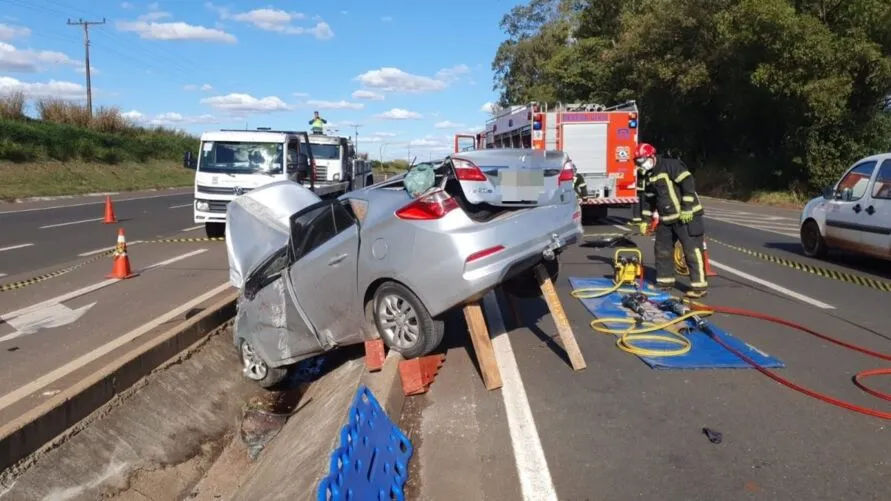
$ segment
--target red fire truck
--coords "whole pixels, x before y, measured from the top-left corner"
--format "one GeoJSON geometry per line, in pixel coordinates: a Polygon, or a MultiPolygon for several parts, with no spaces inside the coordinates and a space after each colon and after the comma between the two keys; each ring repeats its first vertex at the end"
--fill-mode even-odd
{"type": "Polygon", "coordinates": [[[553,107],[535,102],[503,109],[487,122],[485,131],[476,135],[460,134],[455,136],[455,151],[486,148],[528,148],[565,151],[587,183],[588,196],[580,201],[585,219],[592,217],[605,217],[609,207],[626,207],[637,202],[636,185],[636,171],[633,161],[633,153],[638,143],[638,108],[634,100],[612,107],[595,104],[558,104],[553,107]]]}

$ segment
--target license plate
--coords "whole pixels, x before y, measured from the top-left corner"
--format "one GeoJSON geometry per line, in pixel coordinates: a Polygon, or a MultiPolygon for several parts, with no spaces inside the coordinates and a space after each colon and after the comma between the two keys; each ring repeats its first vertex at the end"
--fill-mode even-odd
{"type": "Polygon", "coordinates": [[[542,171],[538,170],[506,170],[499,173],[501,180],[501,197],[503,202],[537,202],[541,194],[544,190],[544,176],[542,171]]]}

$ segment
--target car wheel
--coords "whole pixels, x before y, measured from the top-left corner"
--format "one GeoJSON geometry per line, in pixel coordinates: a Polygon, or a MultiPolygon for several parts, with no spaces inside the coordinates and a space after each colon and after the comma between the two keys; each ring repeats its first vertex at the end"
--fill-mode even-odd
{"type": "Polygon", "coordinates": [[[813,220],[809,218],[802,226],[800,232],[800,238],[803,251],[806,256],[814,258],[823,258],[827,253],[828,249],[824,239],[820,232],[818,224],[813,220]]]}
{"type": "Polygon", "coordinates": [[[389,282],[380,286],[375,293],[373,303],[374,320],[380,335],[386,345],[408,359],[422,356],[436,349],[441,342],[444,334],[444,322],[433,318],[418,298],[406,287],[397,283],[389,282]]]}
{"type": "MultiPolygon", "coordinates": [[[[510,279],[503,285],[503,289],[508,293],[519,298],[536,298],[541,296],[541,288],[533,269],[530,268],[519,275],[510,279]]],[[[547,271],[551,281],[555,283],[559,276],[560,266],[558,258],[553,260],[544,260],[542,263],[547,271]]]]}
{"type": "Polygon", "coordinates": [[[225,223],[205,223],[206,236],[209,238],[225,238],[225,223]]]}
{"type": "Polygon", "coordinates": [[[284,380],[287,374],[287,369],[282,367],[269,367],[267,363],[263,360],[250,343],[243,339],[239,342],[239,350],[243,366],[243,372],[244,376],[251,380],[256,382],[263,388],[272,388],[284,380]]]}

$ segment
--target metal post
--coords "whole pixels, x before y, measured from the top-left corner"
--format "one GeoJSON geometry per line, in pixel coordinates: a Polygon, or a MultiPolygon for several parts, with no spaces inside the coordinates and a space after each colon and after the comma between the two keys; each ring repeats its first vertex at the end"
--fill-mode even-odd
{"type": "Polygon", "coordinates": [[[85,59],[85,72],[86,82],[87,104],[88,115],[92,118],[92,95],[91,82],[90,53],[89,28],[90,25],[101,25],[106,23],[105,17],[100,21],[87,21],[80,19],[74,23],[68,18],[67,25],[78,25],[83,27],[84,35],[85,59]]]}

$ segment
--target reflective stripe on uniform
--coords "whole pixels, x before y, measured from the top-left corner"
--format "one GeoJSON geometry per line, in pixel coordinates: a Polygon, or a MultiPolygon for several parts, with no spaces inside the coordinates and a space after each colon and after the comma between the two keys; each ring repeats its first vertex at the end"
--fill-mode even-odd
{"type": "Polygon", "coordinates": [[[685,202],[694,202],[695,200],[695,198],[691,195],[686,195],[682,196],[682,201],[685,202]]]}
{"type": "Polygon", "coordinates": [[[688,171],[684,171],[676,177],[674,181],[679,184],[680,183],[692,174],[688,171]]]}
{"type": "MultiPolygon", "coordinates": [[[[652,177],[652,181],[663,181],[666,185],[667,191],[677,214],[673,217],[676,219],[681,211],[680,203],[675,192],[673,184],[667,173],[662,173],[652,177]]],[[[662,219],[668,221],[674,218],[667,216],[662,219]]]]}

